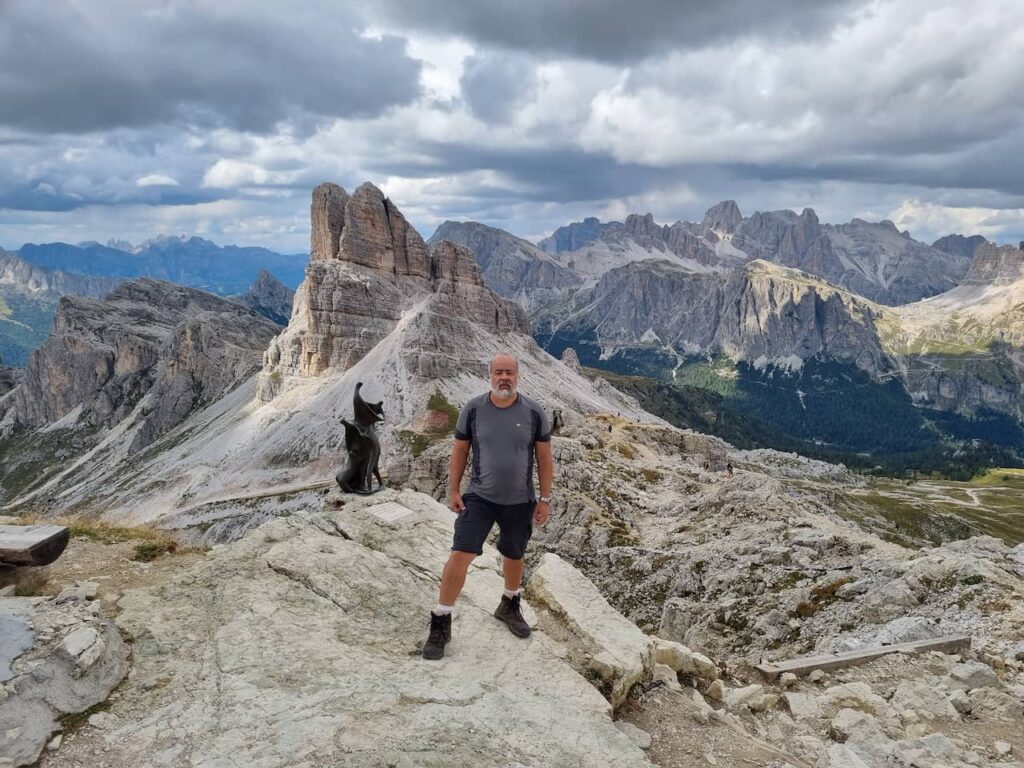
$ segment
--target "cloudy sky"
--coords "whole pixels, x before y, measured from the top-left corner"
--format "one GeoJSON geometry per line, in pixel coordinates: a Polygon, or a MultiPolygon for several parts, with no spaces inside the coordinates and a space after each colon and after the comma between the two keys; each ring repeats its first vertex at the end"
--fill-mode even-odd
{"type": "Polygon", "coordinates": [[[1019,0],[718,0],[473,0],[387,0],[274,4],[232,0],[0,0],[0,247],[13,249],[26,242],[126,239],[137,242],[160,233],[197,233],[221,243],[260,245],[293,252],[308,250],[308,193],[319,181],[334,180],[350,190],[366,179],[379,185],[427,237],[445,218],[479,220],[532,239],[588,214],[610,219],[650,210],[660,222],[700,218],[707,207],[723,198],[737,199],[742,211],[814,207],[824,222],[888,218],[926,242],[948,232],[981,233],[1002,243],[1024,240],[1024,3],[1019,0]]]}

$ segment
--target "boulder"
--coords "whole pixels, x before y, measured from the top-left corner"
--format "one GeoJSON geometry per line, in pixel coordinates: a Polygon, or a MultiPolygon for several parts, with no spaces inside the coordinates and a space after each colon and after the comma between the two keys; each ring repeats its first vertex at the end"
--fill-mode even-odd
{"type": "Polygon", "coordinates": [[[553,553],[546,553],[531,577],[527,589],[527,595],[563,619],[572,631],[592,650],[596,669],[607,685],[609,700],[615,708],[623,702],[634,684],[651,676],[654,662],[654,644],[651,639],[614,609],[587,578],[574,567],[553,553]]]}
{"type": "Polygon", "coordinates": [[[81,712],[103,701],[126,674],[128,653],[117,628],[111,621],[97,617],[83,601],[31,598],[5,598],[0,606],[0,701],[0,754],[17,766],[33,764],[56,732],[60,732],[60,716],[81,712]]]}
{"type": "Polygon", "coordinates": [[[1000,682],[994,671],[987,665],[977,661],[970,661],[954,665],[949,674],[944,678],[943,683],[950,690],[961,689],[969,691],[973,689],[998,686],[1000,682]]]}
{"type": "Polygon", "coordinates": [[[657,663],[668,666],[677,672],[708,681],[716,680],[719,676],[719,671],[716,665],[708,658],[702,654],[693,651],[680,643],[655,637],[654,644],[657,663]]]}

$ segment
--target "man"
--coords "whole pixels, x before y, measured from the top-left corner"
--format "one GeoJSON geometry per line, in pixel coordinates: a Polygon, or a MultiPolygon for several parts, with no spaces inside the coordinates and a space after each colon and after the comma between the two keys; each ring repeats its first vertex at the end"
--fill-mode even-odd
{"type": "Polygon", "coordinates": [[[548,418],[538,404],[518,393],[518,361],[509,354],[500,354],[490,362],[490,392],[471,399],[461,411],[455,430],[455,441],[449,467],[449,506],[457,516],[452,550],[442,576],[438,605],[431,611],[429,636],[421,651],[425,659],[440,659],[451,636],[452,609],[464,584],[469,564],[482,553],[482,545],[496,522],[501,533],[496,547],[503,556],[504,594],[494,616],[505,623],[513,634],[524,639],[531,631],[522,615],[520,590],[526,546],[535,524],[543,526],[548,520],[553,469],[548,418]],[[470,484],[464,497],[459,492],[470,451],[473,459],[470,484]],[[541,498],[535,498],[533,483],[533,462],[536,454],[541,498]]]}

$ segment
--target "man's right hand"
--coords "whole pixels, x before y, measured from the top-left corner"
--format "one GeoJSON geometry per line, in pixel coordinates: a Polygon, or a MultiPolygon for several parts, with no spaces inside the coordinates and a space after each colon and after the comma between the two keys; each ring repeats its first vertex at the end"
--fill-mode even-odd
{"type": "Polygon", "coordinates": [[[453,513],[458,514],[465,510],[465,506],[462,497],[459,493],[454,493],[450,495],[449,506],[453,513]]]}

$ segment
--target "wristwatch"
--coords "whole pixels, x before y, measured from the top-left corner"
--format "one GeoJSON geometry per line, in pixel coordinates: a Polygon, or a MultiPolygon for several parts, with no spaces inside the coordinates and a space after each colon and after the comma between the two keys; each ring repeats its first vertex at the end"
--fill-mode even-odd
{"type": "Polygon", "coordinates": [[[538,500],[547,504],[550,505],[551,500],[551,496],[540,496],[538,500]]]}

